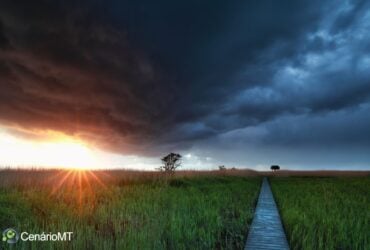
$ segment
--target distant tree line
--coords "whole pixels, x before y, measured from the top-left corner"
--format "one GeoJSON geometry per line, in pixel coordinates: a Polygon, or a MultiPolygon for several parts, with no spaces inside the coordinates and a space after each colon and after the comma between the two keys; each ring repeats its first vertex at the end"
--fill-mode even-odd
{"type": "MultiPolygon", "coordinates": [[[[221,165],[218,167],[220,171],[224,171],[227,170],[226,166],[225,165],[221,165]]],[[[238,168],[232,167],[228,169],[232,170],[236,170],[238,168]]]]}
{"type": "MultiPolygon", "coordinates": [[[[181,166],[181,161],[182,157],[180,154],[176,153],[169,153],[168,155],[164,156],[161,160],[163,164],[163,165],[158,168],[159,171],[170,172],[174,172],[177,168],[181,166]]],[[[280,166],[278,165],[271,165],[270,169],[273,171],[275,171],[280,170],[280,166]]],[[[227,169],[225,165],[221,165],[218,167],[220,171],[226,171],[227,169]]],[[[236,170],[235,166],[229,169],[232,170],[236,170]]]]}

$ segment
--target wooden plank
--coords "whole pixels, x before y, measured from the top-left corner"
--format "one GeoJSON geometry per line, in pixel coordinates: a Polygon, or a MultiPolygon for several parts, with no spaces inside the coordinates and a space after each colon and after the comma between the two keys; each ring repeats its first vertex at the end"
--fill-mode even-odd
{"type": "Polygon", "coordinates": [[[264,177],[261,188],[256,209],[249,233],[247,239],[245,247],[246,250],[267,250],[265,249],[272,250],[276,249],[279,250],[289,250],[289,246],[287,240],[282,224],[280,216],[269,184],[266,177],[264,177]]]}

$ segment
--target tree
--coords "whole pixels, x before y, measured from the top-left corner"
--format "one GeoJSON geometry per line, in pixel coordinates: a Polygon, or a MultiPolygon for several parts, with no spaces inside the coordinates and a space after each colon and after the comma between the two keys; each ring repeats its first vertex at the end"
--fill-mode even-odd
{"type": "Polygon", "coordinates": [[[277,165],[273,165],[269,168],[273,171],[275,171],[280,170],[280,166],[277,165]]]}
{"type": "Polygon", "coordinates": [[[225,171],[226,169],[227,168],[223,165],[220,165],[219,168],[220,171],[225,171]]]}
{"type": "Polygon", "coordinates": [[[161,159],[164,165],[159,168],[160,171],[170,172],[174,172],[181,164],[181,160],[182,156],[179,154],[175,153],[171,153],[161,159]]]}

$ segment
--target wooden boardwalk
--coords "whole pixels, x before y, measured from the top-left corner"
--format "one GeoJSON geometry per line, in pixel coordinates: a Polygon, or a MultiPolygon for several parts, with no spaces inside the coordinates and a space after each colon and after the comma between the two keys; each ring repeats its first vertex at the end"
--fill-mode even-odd
{"type": "Polygon", "coordinates": [[[289,250],[289,246],[286,237],[279,214],[275,201],[268,182],[266,176],[263,180],[261,190],[260,192],[256,209],[249,233],[247,239],[245,247],[246,250],[275,250],[273,249],[282,250],[289,250]]]}

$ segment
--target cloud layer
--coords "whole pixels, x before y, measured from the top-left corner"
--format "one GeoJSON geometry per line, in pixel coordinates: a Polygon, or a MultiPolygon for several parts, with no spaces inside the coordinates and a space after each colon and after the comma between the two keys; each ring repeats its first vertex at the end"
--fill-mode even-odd
{"type": "MultiPolygon", "coordinates": [[[[220,146],[227,145],[231,148],[220,161],[236,158],[231,162],[242,165],[249,160],[232,153],[259,146],[258,156],[264,149],[273,146],[275,154],[285,159],[289,158],[288,148],[299,147],[323,155],[323,144],[338,152],[350,146],[348,159],[353,158],[354,148],[360,152],[370,149],[369,120],[366,115],[370,102],[370,7],[368,1],[346,1],[339,4],[331,1],[287,1],[272,3],[268,1],[249,2],[241,1],[188,1],[182,2],[170,1],[130,3],[119,1],[88,1],[76,3],[69,1],[4,1],[0,2],[0,123],[13,133],[23,136],[37,136],[40,130],[55,130],[79,137],[101,148],[120,153],[157,156],[170,150],[186,151],[197,150],[200,155],[216,156],[220,146]]],[[[263,157],[255,157],[252,164],[263,164],[263,157]]],[[[360,164],[367,165],[370,159],[365,157],[360,164]]],[[[328,164],[340,162],[332,159],[328,164]]]]}

